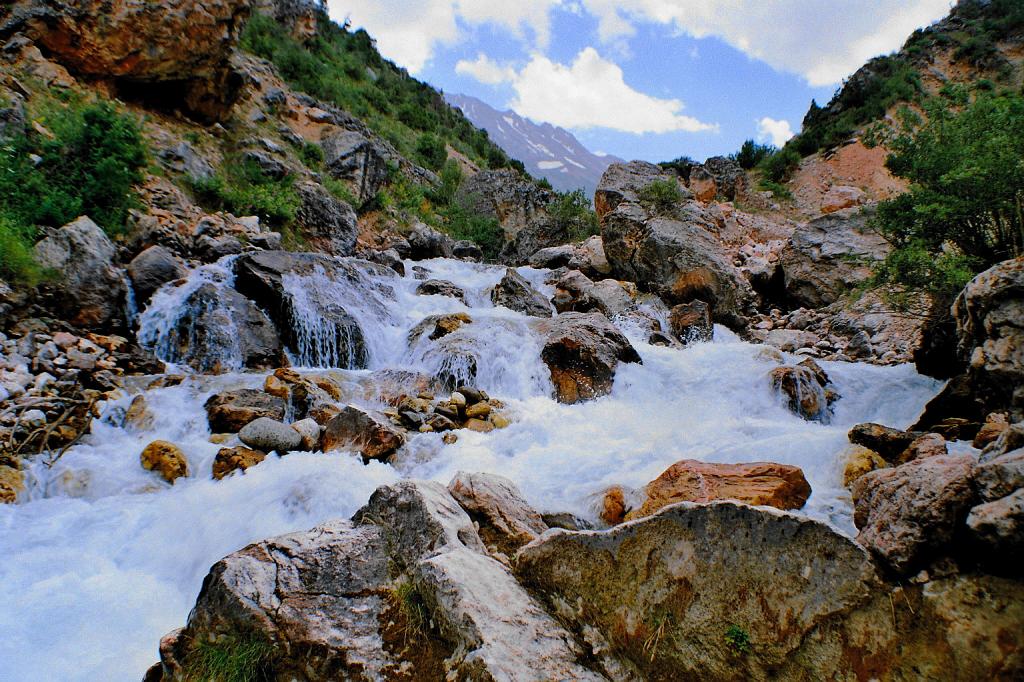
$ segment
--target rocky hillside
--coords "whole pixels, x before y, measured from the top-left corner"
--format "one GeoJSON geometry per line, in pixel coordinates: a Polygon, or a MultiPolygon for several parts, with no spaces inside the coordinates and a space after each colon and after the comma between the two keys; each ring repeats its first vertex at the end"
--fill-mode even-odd
{"type": "Polygon", "coordinates": [[[491,137],[509,156],[522,162],[530,172],[548,180],[555,189],[566,192],[582,189],[587,197],[592,197],[602,174],[610,164],[623,162],[615,156],[600,156],[587,149],[570,133],[564,129],[547,124],[536,124],[511,111],[499,111],[478,99],[464,95],[446,94],[447,101],[462,111],[474,124],[487,131],[491,137]]]}

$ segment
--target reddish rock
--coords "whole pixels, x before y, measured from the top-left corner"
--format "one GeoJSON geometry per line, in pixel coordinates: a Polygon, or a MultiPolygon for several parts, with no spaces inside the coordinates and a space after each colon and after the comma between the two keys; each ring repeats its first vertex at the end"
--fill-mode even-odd
{"type": "Polygon", "coordinates": [[[625,337],[601,313],[583,313],[567,312],[543,324],[546,337],[541,358],[549,368],[557,401],[564,403],[578,403],[608,394],[612,388],[615,374],[619,363],[642,363],[640,356],[625,337]]]}
{"type": "Polygon", "coordinates": [[[802,508],[811,493],[811,488],[799,467],[767,462],[737,464],[709,463],[695,460],[683,460],[674,464],[645,488],[647,498],[639,509],[628,513],[625,518],[630,519],[648,516],[668,505],[683,501],[704,503],[719,500],[733,500],[754,505],[766,505],[785,510],[802,508]]]}
{"type": "Polygon", "coordinates": [[[623,522],[626,517],[627,509],[624,489],[619,486],[614,486],[605,491],[602,500],[599,516],[601,520],[610,525],[616,525],[623,522]]]}
{"type": "Polygon", "coordinates": [[[212,475],[214,479],[220,480],[236,470],[245,470],[263,461],[267,453],[241,446],[229,448],[223,448],[218,451],[212,466],[212,475]]]}
{"type": "Polygon", "coordinates": [[[321,447],[325,452],[333,450],[350,448],[358,450],[366,460],[376,459],[381,460],[391,455],[405,443],[405,437],[383,419],[352,406],[347,406],[327,422],[322,436],[321,447]]]}
{"type": "Polygon", "coordinates": [[[935,433],[927,433],[916,437],[899,457],[899,462],[903,463],[918,459],[948,454],[948,450],[945,438],[939,434],[935,433]]]}
{"type": "Polygon", "coordinates": [[[855,508],[854,521],[860,532],[856,539],[895,572],[909,574],[940,552],[947,553],[957,528],[962,524],[975,500],[971,482],[974,459],[969,455],[939,455],[917,459],[897,467],[877,470],[864,475],[854,482],[852,492],[855,508]]]}

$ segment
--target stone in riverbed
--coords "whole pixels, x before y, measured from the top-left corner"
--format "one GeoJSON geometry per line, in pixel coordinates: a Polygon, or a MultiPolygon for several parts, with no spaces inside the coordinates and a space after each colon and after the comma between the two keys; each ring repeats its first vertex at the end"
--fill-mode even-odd
{"type": "Polygon", "coordinates": [[[265,417],[280,421],[285,418],[286,403],[283,399],[255,389],[242,389],[234,391],[229,391],[213,395],[204,403],[211,433],[237,433],[248,423],[258,418],[265,417]]]}
{"type": "Polygon", "coordinates": [[[886,467],[890,464],[876,452],[860,445],[851,444],[841,457],[844,463],[843,482],[844,487],[848,487],[860,477],[872,471],[886,467]]]}
{"type": "Polygon", "coordinates": [[[185,268],[175,256],[167,249],[159,245],[154,245],[139,253],[129,264],[127,269],[135,294],[135,298],[141,309],[149,300],[154,292],[165,283],[177,280],[186,276],[187,272],[185,268]]]}
{"type": "Polygon", "coordinates": [[[541,330],[545,337],[545,341],[541,356],[550,371],[556,398],[559,402],[571,404],[610,394],[619,363],[642,363],[640,356],[625,337],[601,313],[583,313],[567,312],[543,323],[541,330]]]}
{"type": "Polygon", "coordinates": [[[902,431],[873,423],[864,423],[854,426],[848,433],[848,439],[853,444],[862,446],[877,453],[886,461],[890,463],[896,463],[901,454],[908,448],[915,439],[923,434],[919,432],[902,431]]]}
{"type": "Polygon", "coordinates": [[[832,389],[828,376],[812,359],[806,359],[796,366],[785,366],[776,368],[768,374],[772,388],[786,399],[789,409],[799,416],[807,420],[827,423],[831,417],[831,404],[839,397],[832,389]]]}
{"type": "Polygon", "coordinates": [[[746,464],[729,464],[702,462],[695,460],[683,460],[671,466],[645,488],[646,498],[639,509],[633,510],[626,515],[627,520],[648,516],[668,505],[680,502],[708,502],[727,499],[754,505],[765,505],[787,510],[802,508],[811,492],[811,488],[799,467],[767,462],[758,462],[746,464]]]}
{"type": "Polygon", "coordinates": [[[140,463],[144,469],[158,473],[166,482],[174,484],[175,479],[189,475],[187,458],[178,446],[166,441],[158,440],[152,442],[146,446],[140,455],[140,463]]]}
{"type": "Polygon", "coordinates": [[[338,449],[354,449],[360,452],[365,460],[384,460],[405,444],[405,437],[384,419],[352,406],[346,406],[340,413],[329,420],[325,425],[322,437],[322,447],[325,452],[338,449]]]}
{"type": "Polygon", "coordinates": [[[673,335],[685,345],[701,342],[710,342],[713,337],[713,325],[710,307],[702,301],[695,300],[689,303],[681,304],[673,307],[670,312],[669,321],[673,335]]]}
{"type": "Polygon", "coordinates": [[[496,306],[501,306],[521,313],[528,316],[546,318],[552,316],[551,307],[545,297],[535,289],[517,272],[513,268],[508,268],[503,278],[492,290],[490,295],[492,303],[496,306]]]}
{"type": "Polygon", "coordinates": [[[515,484],[507,478],[492,474],[458,472],[448,486],[449,492],[479,526],[479,532],[485,544],[510,556],[522,546],[530,542],[548,529],[541,517],[523,498],[515,484]]]}
{"type": "Polygon", "coordinates": [[[434,279],[430,279],[423,282],[417,287],[416,292],[419,295],[437,295],[450,297],[465,303],[465,291],[460,287],[449,281],[434,279]]]}
{"type": "Polygon", "coordinates": [[[212,466],[212,477],[217,480],[221,480],[229,474],[237,470],[243,471],[262,462],[266,457],[266,453],[241,446],[227,448],[223,448],[218,451],[212,466]]]}
{"type": "Polygon", "coordinates": [[[301,439],[301,443],[299,449],[306,451],[315,451],[319,449],[321,434],[321,427],[313,418],[306,418],[291,424],[291,428],[299,434],[301,439]]]}
{"type": "Polygon", "coordinates": [[[274,451],[281,455],[302,448],[302,437],[299,432],[288,425],[276,420],[265,417],[260,417],[250,422],[243,427],[238,434],[240,440],[249,447],[267,452],[274,451]]]}
{"type": "Polygon", "coordinates": [[[10,466],[4,465],[0,465],[0,503],[12,503],[16,502],[18,495],[25,490],[24,475],[20,470],[10,466]]]}

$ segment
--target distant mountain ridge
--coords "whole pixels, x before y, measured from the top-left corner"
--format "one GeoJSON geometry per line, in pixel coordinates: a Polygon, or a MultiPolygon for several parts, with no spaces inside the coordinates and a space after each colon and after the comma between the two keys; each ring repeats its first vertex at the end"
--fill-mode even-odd
{"type": "Polygon", "coordinates": [[[600,178],[609,165],[623,161],[611,155],[601,156],[590,151],[567,130],[546,123],[537,124],[511,111],[499,111],[477,98],[456,94],[445,94],[448,103],[461,110],[473,124],[486,130],[493,141],[510,156],[522,162],[530,174],[546,178],[558,191],[570,191],[583,188],[588,197],[592,197],[600,178]]]}

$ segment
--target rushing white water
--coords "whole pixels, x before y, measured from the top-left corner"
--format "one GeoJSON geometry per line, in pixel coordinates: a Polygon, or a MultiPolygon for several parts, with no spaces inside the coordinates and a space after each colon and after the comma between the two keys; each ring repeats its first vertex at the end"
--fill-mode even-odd
{"type": "MultiPolygon", "coordinates": [[[[830,425],[804,421],[790,413],[770,390],[765,375],[774,365],[760,347],[744,343],[722,327],[716,330],[716,341],[681,350],[646,345],[641,332],[623,324],[645,364],[620,366],[612,395],[583,405],[563,406],[549,398],[551,385],[539,356],[540,341],[523,315],[491,305],[486,291],[504,275],[501,268],[440,260],[419,263],[435,278],[451,280],[466,289],[467,306],[453,298],[415,295],[418,280],[366,273],[348,286],[324,283],[317,274],[285,283],[308,317],[307,342],[318,343],[315,307],[327,301],[343,306],[363,329],[369,368],[400,368],[435,373],[454,357],[474,357],[478,385],[507,403],[516,423],[487,435],[460,430],[457,444],[444,446],[438,434],[415,435],[393,465],[366,464],[348,453],[288,454],[221,481],[210,480],[210,466],[220,445],[211,444],[202,403],[214,391],[262,384],[263,374],[239,373],[216,377],[193,376],[180,386],[147,391],[147,401],[157,418],[142,434],[116,425],[131,396],[105,406],[108,422],[96,422],[93,434],[49,469],[39,461],[30,468],[30,491],[20,504],[0,507],[0,681],[63,680],[137,680],[156,658],[159,636],[184,623],[211,563],[250,542],[352,514],[377,486],[408,476],[448,481],[459,469],[500,473],[516,481],[530,502],[543,511],[571,511],[591,518],[598,493],[612,483],[640,487],[680,458],[728,462],[769,460],[801,466],[814,490],[805,512],[850,533],[850,501],[841,484],[841,453],[849,426],[867,420],[905,428],[941,385],[916,374],[911,366],[884,368],[861,364],[823,363],[842,396],[830,425]],[[176,442],[189,457],[190,476],[170,487],[140,467],[138,455],[155,438],[176,442]],[[410,328],[430,314],[467,312],[474,321],[437,342],[406,343],[410,328]]],[[[195,271],[184,286],[160,291],[142,316],[142,335],[157,347],[179,324],[181,303],[205,281],[231,286],[224,264],[195,271]]],[[[524,268],[520,272],[549,296],[543,272],[524,268]]],[[[368,377],[367,370],[340,373],[354,382],[368,377]]]]}

